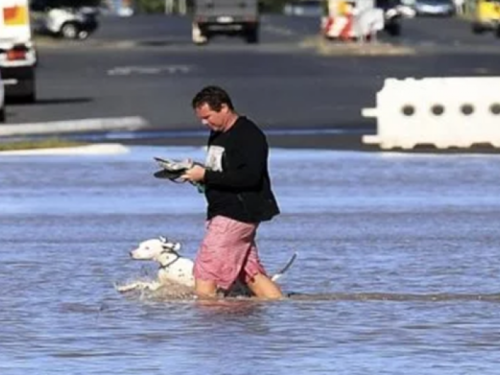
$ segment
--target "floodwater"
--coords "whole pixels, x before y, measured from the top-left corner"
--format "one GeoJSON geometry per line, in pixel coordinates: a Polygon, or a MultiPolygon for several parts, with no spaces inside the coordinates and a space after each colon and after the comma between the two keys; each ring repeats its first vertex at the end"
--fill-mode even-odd
{"type": "Polygon", "coordinates": [[[276,302],[260,302],[244,299],[223,301],[206,305],[191,299],[144,293],[118,294],[113,285],[155,277],[156,264],[131,260],[127,253],[141,241],[163,235],[182,242],[184,254],[193,257],[203,234],[205,201],[192,186],[152,178],[156,167],[152,156],[203,160],[202,148],[132,147],[128,153],[107,155],[41,156],[0,156],[0,322],[0,375],[52,374],[180,374],[295,374],[406,374],[425,375],[498,374],[500,342],[499,223],[500,212],[499,155],[400,155],[396,154],[272,149],[271,172],[283,215],[261,226],[258,242],[267,270],[274,273],[297,250],[297,262],[279,282],[291,298],[276,302]]]}

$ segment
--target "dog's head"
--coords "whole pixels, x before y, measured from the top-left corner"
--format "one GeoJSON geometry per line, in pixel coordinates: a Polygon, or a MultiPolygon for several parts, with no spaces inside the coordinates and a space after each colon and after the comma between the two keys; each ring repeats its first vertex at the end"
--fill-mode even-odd
{"type": "Polygon", "coordinates": [[[170,241],[166,238],[161,236],[157,239],[152,239],[141,242],[138,247],[130,252],[131,257],[136,260],[158,260],[161,254],[169,253],[176,254],[180,250],[181,244],[177,242],[170,241]]]}

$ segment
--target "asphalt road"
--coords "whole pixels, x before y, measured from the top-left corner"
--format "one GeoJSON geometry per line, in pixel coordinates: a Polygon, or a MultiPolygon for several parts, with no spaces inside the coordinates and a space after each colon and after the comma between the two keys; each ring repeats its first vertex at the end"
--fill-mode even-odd
{"type": "Polygon", "coordinates": [[[204,47],[193,46],[190,40],[190,22],[188,18],[157,15],[126,18],[102,18],[100,30],[85,42],[43,41],[39,42],[38,101],[33,105],[9,104],[7,108],[8,123],[27,123],[94,118],[141,116],[150,124],[149,133],[143,133],[138,142],[181,143],[199,142],[199,135],[190,131],[202,131],[202,126],[194,119],[190,104],[191,97],[202,87],[209,84],[221,85],[229,90],[239,111],[257,120],[280,145],[336,147],[348,148],[359,142],[359,133],[374,133],[375,121],[361,117],[361,108],[375,106],[375,95],[387,77],[461,76],[472,75],[498,75],[500,71],[499,59],[500,43],[493,35],[475,36],[465,21],[454,19],[418,19],[405,21],[402,38],[382,37],[382,41],[416,48],[416,55],[378,56],[331,55],[322,53],[310,43],[305,47],[304,41],[315,41],[320,21],[312,18],[265,16],[262,23],[261,44],[248,46],[241,40],[220,37],[204,47]]]}

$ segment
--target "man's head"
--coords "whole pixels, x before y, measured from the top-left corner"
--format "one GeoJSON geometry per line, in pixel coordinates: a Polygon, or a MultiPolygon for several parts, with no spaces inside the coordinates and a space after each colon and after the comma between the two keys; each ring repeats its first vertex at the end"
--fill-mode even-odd
{"type": "Polygon", "coordinates": [[[214,86],[207,86],[198,93],[195,96],[192,101],[192,106],[195,111],[197,117],[201,120],[204,125],[208,126],[211,130],[218,131],[225,131],[234,123],[236,115],[234,109],[231,99],[228,93],[220,87],[214,86]]]}

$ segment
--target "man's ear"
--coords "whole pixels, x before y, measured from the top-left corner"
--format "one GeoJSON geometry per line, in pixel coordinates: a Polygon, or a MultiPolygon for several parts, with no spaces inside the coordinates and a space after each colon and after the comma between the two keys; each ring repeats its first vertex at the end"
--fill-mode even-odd
{"type": "Polygon", "coordinates": [[[222,105],[221,103],[221,108],[219,112],[226,114],[229,112],[229,108],[227,104],[223,103],[222,105]]]}

